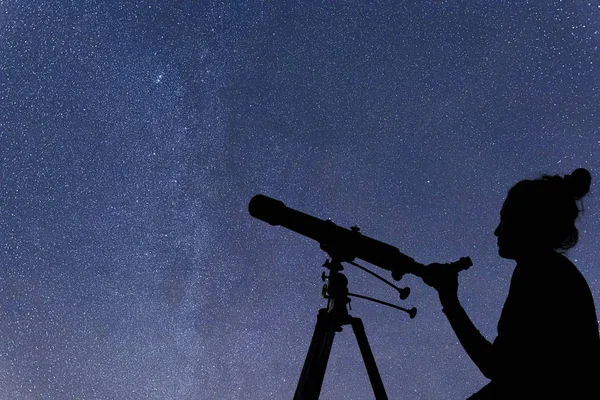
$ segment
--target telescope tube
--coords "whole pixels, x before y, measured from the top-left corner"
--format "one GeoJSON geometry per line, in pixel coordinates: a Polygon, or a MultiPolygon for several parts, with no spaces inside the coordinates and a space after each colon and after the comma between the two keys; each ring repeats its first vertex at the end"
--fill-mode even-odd
{"type": "Polygon", "coordinates": [[[320,244],[322,249],[327,252],[332,258],[336,258],[340,261],[351,261],[356,257],[391,272],[399,280],[404,273],[422,276],[425,266],[415,261],[410,257],[402,253],[395,247],[363,235],[358,232],[358,228],[347,229],[339,226],[328,220],[323,220],[301,212],[288,207],[281,201],[260,194],[253,197],[250,201],[248,207],[250,215],[274,226],[282,226],[316,241],[320,244]]]}

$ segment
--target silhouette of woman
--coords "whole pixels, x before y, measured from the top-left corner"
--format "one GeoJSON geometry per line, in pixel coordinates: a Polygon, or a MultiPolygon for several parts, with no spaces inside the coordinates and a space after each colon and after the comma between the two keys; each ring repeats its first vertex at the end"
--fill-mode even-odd
{"type": "Polygon", "coordinates": [[[600,341],[594,301],[588,285],[576,266],[561,253],[577,244],[578,236],[575,221],[580,211],[576,203],[589,191],[591,176],[587,170],[581,168],[564,177],[547,175],[540,179],[521,181],[511,188],[501,210],[499,224],[494,233],[498,240],[499,256],[516,261],[508,294],[498,324],[498,335],[492,344],[486,340],[474,326],[459,302],[457,273],[450,272],[440,264],[431,264],[423,281],[437,290],[444,312],[464,349],[480,370],[491,382],[468,399],[472,400],[505,399],[600,399],[599,383],[600,373],[600,341]]]}

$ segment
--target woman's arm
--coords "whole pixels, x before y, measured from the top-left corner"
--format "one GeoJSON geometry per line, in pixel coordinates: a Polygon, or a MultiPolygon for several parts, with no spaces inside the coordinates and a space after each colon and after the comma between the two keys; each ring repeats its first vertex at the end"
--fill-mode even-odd
{"type": "Polygon", "coordinates": [[[492,344],[481,335],[468,316],[459,301],[458,296],[458,273],[451,270],[442,264],[432,264],[427,267],[427,273],[423,275],[423,281],[430,286],[434,287],[438,292],[443,311],[447,317],[459,341],[469,356],[481,371],[485,377],[491,379],[493,375],[492,344]]]}
{"type": "Polygon", "coordinates": [[[442,300],[442,296],[440,296],[444,313],[447,317],[459,341],[469,356],[486,378],[491,379],[493,375],[492,345],[479,331],[474,325],[460,303],[457,296],[450,298],[446,298],[442,300]]]}

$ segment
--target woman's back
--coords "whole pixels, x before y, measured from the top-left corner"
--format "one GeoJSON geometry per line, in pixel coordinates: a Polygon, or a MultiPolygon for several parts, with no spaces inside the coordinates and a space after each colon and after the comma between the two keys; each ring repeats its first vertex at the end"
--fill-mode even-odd
{"type": "Polygon", "coordinates": [[[514,271],[509,292],[498,326],[498,335],[493,344],[494,371],[492,377],[498,389],[516,394],[523,393],[542,395],[557,398],[571,393],[592,390],[598,374],[598,364],[600,357],[600,340],[594,302],[588,285],[578,269],[565,256],[552,252],[527,263],[518,263],[514,271]]]}

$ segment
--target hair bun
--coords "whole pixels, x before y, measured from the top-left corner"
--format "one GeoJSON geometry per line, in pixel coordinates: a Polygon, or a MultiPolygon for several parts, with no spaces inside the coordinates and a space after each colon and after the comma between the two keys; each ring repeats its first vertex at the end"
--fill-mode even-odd
{"type": "Polygon", "coordinates": [[[574,199],[578,200],[585,196],[588,192],[590,187],[591,181],[591,175],[589,171],[583,168],[578,168],[569,175],[566,175],[564,178],[568,190],[574,199]]]}

